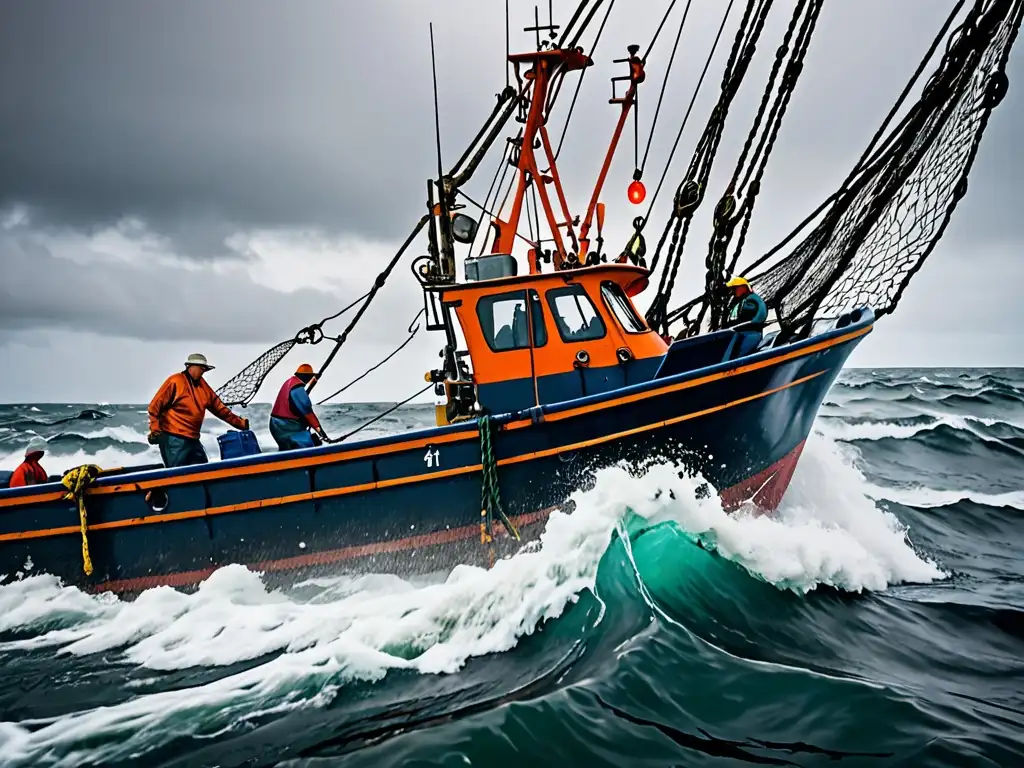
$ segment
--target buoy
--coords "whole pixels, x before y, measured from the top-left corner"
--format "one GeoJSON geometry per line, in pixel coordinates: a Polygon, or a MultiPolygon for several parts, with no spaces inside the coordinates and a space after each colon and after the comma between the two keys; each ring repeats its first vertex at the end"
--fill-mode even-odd
{"type": "Polygon", "coordinates": [[[646,196],[646,188],[642,181],[638,180],[632,181],[627,190],[627,195],[629,200],[632,204],[637,205],[643,202],[646,196]]]}

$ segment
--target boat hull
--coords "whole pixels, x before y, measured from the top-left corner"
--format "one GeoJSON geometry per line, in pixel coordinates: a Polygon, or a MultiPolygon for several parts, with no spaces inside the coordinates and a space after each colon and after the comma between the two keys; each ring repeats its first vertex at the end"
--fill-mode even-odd
{"type": "MultiPolygon", "coordinates": [[[[88,590],[133,593],[158,585],[191,588],[223,564],[240,563],[282,582],[336,571],[409,573],[441,571],[461,562],[482,563],[513,550],[513,542],[498,529],[494,549],[480,541],[481,452],[476,422],[345,445],[265,455],[174,470],[155,470],[101,477],[87,495],[89,549],[94,572],[84,575],[78,511],[55,484],[0,491],[0,574],[25,573],[25,563],[88,590]],[[145,497],[154,492],[160,502],[155,510],[145,497]]],[[[493,418],[493,442],[503,505],[527,540],[537,537],[550,511],[564,505],[575,490],[587,484],[598,468],[618,462],[673,461],[705,476],[731,508],[748,500],[769,511],[780,502],[823,398],[854,347],[872,327],[869,321],[787,347],[595,396],[493,418]]]]}

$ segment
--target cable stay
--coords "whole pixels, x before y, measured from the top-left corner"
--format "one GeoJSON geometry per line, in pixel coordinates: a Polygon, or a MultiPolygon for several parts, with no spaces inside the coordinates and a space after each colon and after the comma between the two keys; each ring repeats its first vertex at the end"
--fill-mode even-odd
{"type": "MultiPolygon", "coordinates": [[[[672,239],[661,275],[658,290],[647,312],[647,322],[660,333],[667,333],[667,309],[681,261],[682,253],[693,216],[703,199],[730,107],[745,77],[773,0],[748,0],[733,43],[723,76],[720,97],[710,116],[692,157],[685,177],[678,187],[673,202],[673,209],[661,236],[652,261],[652,271],[657,264],[670,231],[672,239]]],[[[716,49],[732,7],[731,1],[727,8],[706,65],[705,72],[716,49]]],[[[682,131],[682,125],[655,194],[660,190],[682,131]]],[[[704,78],[702,74],[698,89],[704,78]]]]}
{"type": "MultiPolygon", "coordinates": [[[[742,271],[776,316],[781,342],[810,336],[819,321],[831,321],[862,306],[870,306],[878,317],[893,312],[910,280],[935,247],[967,187],[967,179],[990,116],[1007,92],[1006,62],[1024,16],[1024,0],[973,0],[958,26],[953,27],[966,3],[957,2],[902,92],[842,185],[777,245],[742,271]],[[944,41],[946,50],[902,118],[895,120],[944,41]]],[[[700,318],[710,311],[711,327],[715,327],[717,297],[710,280],[703,294],[668,314],[668,323],[684,323],[682,334],[692,335],[701,329],[700,318]]],[[[758,180],[757,171],[740,176],[752,185],[758,180]]],[[[725,267],[732,272],[737,260],[735,255],[725,267]]],[[[765,139],[766,151],[770,151],[771,137],[765,139]]]]}
{"type": "Polygon", "coordinates": [[[360,381],[364,379],[371,373],[377,370],[393,358],[407,346],[415,337],[420,329],[420,325],[417,321],[424,313],[426,309],[420,309],[410,323],[407,329],[407,338],[384,358],[342,387],[326,397],[318,401],[318,405],[325,404],[347,390],[360,381]]]}
{"type": "Polygon", "coordinates": [[[714,330],[724,325],[729,304],[729,296],[725,289],[725,283],[734,270],[747,235],[754,207],[761,185],[761,181],[792,95],[803,68],[803,64],[824,0],[798,0],[781,46],[778,50],[758,111],[736,165],[732,179],[715,209],[714,230],[708,250],[705,292],[712,299],[699,314],[697,322],[699,327],[709,306],[711,311],[710,327],[714,330]],[[737,225],[740,230],[734,254],[727,267],[728,249],[737,225]],[[781,73],[781,83],[775,88],[781,73]],[[790,58],[784,62],[787,52],[790,58]]]}

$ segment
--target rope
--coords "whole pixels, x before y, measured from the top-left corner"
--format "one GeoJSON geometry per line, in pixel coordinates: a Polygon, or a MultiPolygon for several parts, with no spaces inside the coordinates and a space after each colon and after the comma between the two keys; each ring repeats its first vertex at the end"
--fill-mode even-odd
{"type": "MultiPolygon", "coordinates": [[[[656,125],[662,105],[669,77],[681,38],[682,33],[692,4],[692,0],[688,0],[677,33],[670,57],[666,68],[663,82],[654,114],[650,131],[642,160],[636,168],[642,172],[646,165],[654,134],[656,125]]],[[[646,62],[646,53],[644,59],[646,62]]]]}
{"type": "Polygon", "coordinates": [[[367,294],[364,302],[343,332],[337,339],[335,346],[322,365],[315,379],[309,384],[308,391],[312,391],[317,381],[322,377],[324,372],[331,363],[348,337],[372,302],[377,293],[384,284],[396,265],[415,238],[430,219],[430,214],[423,216],[402,245],[382,272],[378,274],[373,285],[367,294]]]}
{"type": "Polygon", "coordinates": [[[364,313],[402,255],[430,217],[424,216],[388,265],[377,277],[371,289],[336,313],[298,331],[293,338],[276,344],[253,361],[218,389],[217,394],[226,406],[238,405],[245,407],[251,402],[270,373],[297,344],[315,345],[326,339],[334,340],[335,346],[320,370],[317,377],[321,376],[364,313]],[[326,336],[321,328],[324,324],[339,317],[361,303],[361,306],[352,321],[340,336],[326,336]]]}
{"type": "MultiPolygon", "coordinates": [[[[663,270],[657,293],[648,310],[646,318],[650,327],[663,334],[668,333],[667,320],[668,305],[679,270],[690,221],[703,199],[730,107],[744,79],[773,0],[748,0],[729,55],[722,81],[721,93],[696,147],[686,174],[676,192],[672,214],[667,222],[652,263],[657,263],[661,248],[669,231],[673,232],[672,245],[663,270]]],[[[724,15],[715,40],[666,166],[655,192],[655,199],[660,191],[676,148],[713,56],[718,46],[733,4],[731,0],[724,15]]],[[[654,201],[652,197],[649,212],[653,209],[654,201]]]]}
{"type": "Polygon", "coordinates": [[[388,409],[351,431],[337,438],[330,438],[325,441],[332,444],[341,442],[370,426],[399,408],[405,405],[434,386],[432,382],[425,387],[394,406],[388,409]]]}
{"type": "MultiPolygon", "coordinates": [[[[554,156],[555,160],[558,159],[566,134],[581,88],[586,73],[590,67],[584,67],[581,72],[567,115],[557,147],[554,156]]],[[[607,9],[592,46],[590,55],[592,59],[596,53],[597,47],[604,29],[616,0],[611,0],[607,9]]]]}
{"type": "MultiPolygon", "coordinates": [[[[812,332],[816,318],[832,318],[855,307],[870,306],[878,317],[893,312],[911,278],[918,272],[942,236],[964,192],[989,117],[1005,91],[1007,60],[1024,16],[1023,0],[974,1],[959,27],[946,35],[964,3],[958,2],[907,85],[840,189],[768,254],[743,271],[770,308],[776,312],[783,340],[800,339],[812,332]],[[942,58],[903,117],[895,119],[900,107],[944,37],[948,41],[942,58]],[[751,276],[754,265],[764,264],[768,257],[776,259],[772,266],[751,276]],[[784,245],[790,250],[782,259],[777,256],[784,245]],[[789,246],[800,232],[804,240],[789,246]]],[[[671,313],[686,322],[685,333],[694,333],[701,324],[689,321],[688,310],[701,303],[702,310],[716,298],[705,294],[671,313]]]]}
{"type": "Polygon", "coordinates": [[[100,467],[91,464],[87,464],[68,470],[62,477],[61,482],[68,490],[63,499],[76,502],[79,514],[82,543],[82,551],[83,569],[86,575],[91,575],[93,571],[93,566],[90,555],[87,532],[87,511],[85,501],[86,491],[92,484],[101,471],[100,467]]]}
{"type": "Polygon", "coordinates": [[[747,234],[754,204],[760,189],[761,180],[799,76],[824,0],[798,0],[775,58],[756,116],[746,139],[731,180],[715,212],[714,230],[706,259],[705,291],[710,300],[701,309],[697,318],[698,327],[702,322],[707,309],[711,310],[710,326],[713,331],[723,326],[728,311],[729,297],[723,289],[727,274],[734,269],[747,234]],[[726,264],[727,252],[737,225],[742,225],[735,253],[730,264],[726,264]]]}
{"type": "Polygon", "coordinates": [[[418,318],[425,313],[425,309],[421,309],[415,316],[407,329],[408,337],[395,349],[379,362],[369,368],[360,375],[341,388],[330,395],[320,400],[317,404],[322,405],[348,389],[385,364],[396,355],[410,343],[419,331],[420,326],[417,322],[418,318]]]}
{"type": "Polygon", "coordinates": [[[491,418],[487,415],[483,415],[478,419],[481,453],[482,480],[481,493],[481,521],[480,525],[481,543],[486,544],[491,543],[493,515],[496,513],[509,535],[516,541],[520,541],[520,534],[510,519],[506,516],[501,503],[496,461],[493,450],[491,418]]]}

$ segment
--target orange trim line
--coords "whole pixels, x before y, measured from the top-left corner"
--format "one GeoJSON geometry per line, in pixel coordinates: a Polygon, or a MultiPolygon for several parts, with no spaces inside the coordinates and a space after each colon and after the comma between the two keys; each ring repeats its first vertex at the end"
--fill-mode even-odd
{"type": "MultiPolygon", "coordinates": [[[[479,463],[447,470],[368,483],[217,507],[118,520],[89,526],[90,531],[113,529],[155,523],[169,522],[278,506],[304,501],[310,501],[465,474],[483,470],[479,463]]],[[[509,465],[574,451],[679,423],[760,399],[805,382],[824,374],[823,370],[771,389],[727,403],[635,428],[572,444],[502,459],[497,462],[499,466],[509,465]]],[[[66,526],[58,528],[0,534],[0,541],[32,539],[80,533],[80,526],[66,526]]]]}
{"type": "MultiPolygon", "coordinates": [[[[338,463],[368,456],[380,456],[413,449],[478,438],[473,432],[461,432],[416,439],[400,443],[353,450],[349,452],[264,463],[155,480],[127,483],[90,489],[88,495],[102,495],[202,482],[227,476],[234,477],[338,463]]],[[[714,381],[768,367],[823,350],[869,333],[874,326],[868,326],[852,333],[799,350],[741,367],[660,388],[632,394],[559,412],[544,414],[545,421],[556,421],[645,399],[691,388],[714,381]]],[[[0,508],[60,500],[65,492],[58,491],[34,496],[0,499],[0,508]]],[[[532,420],[528,418],[502,425],[505,430],[524,428],[532,425],[532,420]]],[[[416,477],[428,479],[430,474],[416,477]]]]}
{"type": "MultiPolygon", "coordinates": [[[[246,566],[256,572],[272,572],[285,571],[308,566],[330,564],[373,555],[412,550],[473,539],[479,535],[479,525],[475,524],[453,529],[364,545],[357,545],[276,560],[263,561],[246,566]]],[[[213,566],[203,569],[160,576],[149,576],[105,582],[88,589],[95,592],[136,592],[159,586],[181,587],[197,583],[205,579],[221,566],[213,566]]],[[[547,518],[559,506],[555,506],[513,517],[513,522],[520,528],[539,522],[547,518]]],[[[496,529],[495,534],[499,536],[504,535],[504,529],[496,529]]]]}

